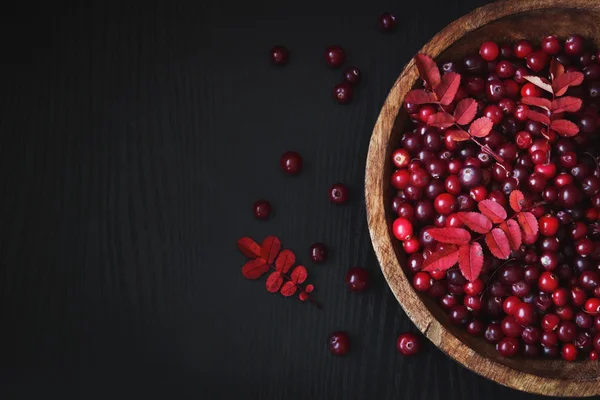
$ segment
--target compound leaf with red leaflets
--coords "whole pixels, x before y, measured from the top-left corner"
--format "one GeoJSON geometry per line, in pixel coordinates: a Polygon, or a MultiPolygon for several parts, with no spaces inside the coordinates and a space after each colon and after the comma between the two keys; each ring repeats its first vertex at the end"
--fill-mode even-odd
{"type": "Polygon", "coordinates": [[[476,115],[478,106],[476,100],[470,98],[466,98],[457,103],[453,116],[457,124],[462,125],[467,125],[473,120],[476,115]]]}
{"type": "Polygon", "coordinates": [[[420,105],[424,104],[437,103],[438,99],[435,95],[435,93],[421,89],[416,89],[410,91],[405,98],[405,102],[420,105]]]}
{"type": "Polygon", "coordinates": [[[562,136],[570,137],[575,135],[580,131],[577,125],[570,121],[562,119],[558,119],[560,120],[555,120],[551,122],[550,128],[555,131],[562,136]]]}
{"type": "Polygon", "coordinates": [[[248,237],[244,237],[238,240],[237,245],[239,249],[243,255],[249,258],[254,258],[261,257],[261,247],[252,239],[248,237]]]}
{"type": "Polygon", "coordinates": [[[435,92],[437,97],[442,105],[447,105],[451,104],[455,97],[457,92],[460,85],[461,77],[458,73],[452,72],[448,72],[441,77],[441,83],[435,88],[435,92]]]}
{"type": "Polygon", "coordinates": [[[435,89],[439,85],[441,81],[441,77],[439,69],[437,65],[434,60],[430,57],[424,54],[420,53],[415,56],[415,62],[418,69],[420,78],[424,80],[427,85],[430,89],[435,89]]]}
{"type": "Polygon", "coordinates": [[[480,213],[474,212],[459,212],[457,215],[460,221],[467,227],[475,232],[480,233],[485,233],[489,232],[492,228],[492,223],[489,218],[484,215],[480,213]]]}
{"type": "Polygon", "coordinates": [[[281,244],[280,239],[274,236],[270,236],[265,238],[261,245],[261,255],[270,265],[274,261],[281,248],[281,244]]]}
{"type": "Polygon", "coordinates": [[[523,104],[535,106],[544,108],[548,110],[551,108],[551,101],[547,99],[539,97],[527,96],[526,96],[521,99],[521,101],[523,104]]]}
{"type": "Polygon", "coordinates": [[[307,278],[307,271],[305,267],[300,265],[295,268],[292,272],[290,277],[291,277],[292,282],[299,284],[304,282],[307,278]]]}
{"type": "Polygon", "coordinates": [[[550,109],[554,114],[565,112],[569,112],[573,113],[579,111],[582,106],[582,99],[575,97],[568,96],[564,97],[558,98],[552,101],[550,109]]]}
{"type": "Polygon", "coordinates": [[[458,247],[454,246],[448,246],[441,251],[435,252],[431,256],[424,260],[423,267],[424,265],[423,271],[431,271],[438,270],[443,271],[448,269],[455,265],[458,261],[459,256],[459,252],[458,247]]]}
{"type": "Polygon", "coordinates": [[[457,244],[461,244],[468,243],[471,238],[471,234],[466,230],[462,228],[455,228],[448,227],[444,228],[431,228],[427,229],[427,233],[435,240],[442,243],[457,244]]]}

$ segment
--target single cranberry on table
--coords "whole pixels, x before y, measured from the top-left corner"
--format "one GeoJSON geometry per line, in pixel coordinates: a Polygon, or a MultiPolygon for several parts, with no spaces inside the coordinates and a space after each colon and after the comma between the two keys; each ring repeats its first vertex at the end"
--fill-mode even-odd
{"type": "Polygon", "coordinates": [[[287,64],[289,59],[289,53],[287,49],[283,46],[277,45],[279,46],[275,46],[270,50],[270,54],[271,60],[275,65],[282,66],[287,64]]]}
{"type": "Polygon", "coordinates": [[[379,24],[381,31],[386,32],[392,32],[395,30],[396,26],[396,18],[393,14],[389,13],[386,12],[381,15],[379,19],[379,24]]]}
{"type": "Polygon", "coordinates": [[[325,54],[325,59],[327,64],[331,67],[337,68],[342,65],[345,61],[346,57],[346,53],[341,47],[336,45],[332,45],[326,49],[325,54]]]}
{"type": "Polygon", "coordinates": [[[333,94],[334,99],[340,104],[346,104],[350,103],[353,97],[354,90],[349,82],[345,81],[338,84],[334,87],[333,94]]]}
{"type": "Polygon", "coordinates": [[[328,342],[329,351],[334,355],[343,356],[349,352],[350,348],[350,341],[349,337],[347,333],[342,331],[333,332],[329,337],[328,342]]]}
{"type": "Polygon", "coordinates": [[[418,353],[421,347],[421,342],[419,336],[413,333],[407,332],[399,335],[396,343],[397,349],[402,355],[407,356],[411,356],[418,353]]]}
{"type": "Polygon", "coordinates": [[[287,174],[294,175],[298,174],[302,168],[302,159],[301,155],[297,152],[293,151],[288,151],[283,154],[280,159],[280,163],[281,167],[287,174]]]}
{"type": "Polygon", "coordinates": [[[370,279],[368,271],[366,269],[359,267],[354,267],[349,269],[346,275],[346,284],[351,291],[360,292],[366,290],[369,286],[370,279]]]}
{"type": "Polygon", "coordinates": [[[259,200],[254,203],[253,210],[254,214],[257,219],[268,219],[270,215],[272,210],[271,205],[268,201],[264,200],[259,200]]]}
{"type": "Polygon", "coordinates": [[[349,67],[345,70],[344,75],[344,77],[345,81],[349,83],[353,86],[357,86],[360,83],[361,79],[361,72],[359,68],[355,67],[349,67]]]}
{"type": "Polygon", "coordinates": [[[330,187],[329,192],[329,198],[332,203],[337,204],[342,204],[346,203],[349,197],[349,193],[348,189],[344,184],[340,183],[336,183],[330,187]]]}
{"type": "Polygon", "coordinates": [[[314,243],[310,248],[310,254],[311,260],[315,263],[321,263],[326,261],[328,256],[327,248],[325,244],[321,243],[314,243]]]}

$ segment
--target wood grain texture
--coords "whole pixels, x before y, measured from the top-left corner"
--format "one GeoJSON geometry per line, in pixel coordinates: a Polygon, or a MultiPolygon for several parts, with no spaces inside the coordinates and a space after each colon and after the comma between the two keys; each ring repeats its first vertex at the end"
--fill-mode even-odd
{"type": "MultiPolygon", "coordinates": [[[[557,396],[583,397],[600,394],[600,368],[598,363],[590,361],[571,363],[560,361],[508,359],[502,357],[483,338],[473,338],[461,329],[452,326],[444,313],[434,301],[415,292],[400,265],[405,259],[398,242],[392,239],[389,226],[391,219],[389,204],[392,196],[390,183],[391,167],[390,159],[391,153],[398,145],[407,116],[401,107],[404,97],[417,81],[418,73],[414,62],[410,61],[396,82],[382,109],[372,135],[366,167],[365,191],[370,233],[381,267],[390,287],[408,315],[424,334],[440,349],[473,371],[507,386],[532,393],[557,396]]],[[[511,0],[489,4],[455,21],[440,32],[423,47],[422,52],[440,60],[455,59],[478,49],[480,43],[485,40],[508,41],[520,38],[526,38],[537,42],[549,33],[548,21],[552,21],[552,33],[562,38],[575,31],[600,44],[600,31],[597,22],[600,17],[600,3],[588,0],[570,0],[566,1],[546,0],[524,1],[511,0]]]]}

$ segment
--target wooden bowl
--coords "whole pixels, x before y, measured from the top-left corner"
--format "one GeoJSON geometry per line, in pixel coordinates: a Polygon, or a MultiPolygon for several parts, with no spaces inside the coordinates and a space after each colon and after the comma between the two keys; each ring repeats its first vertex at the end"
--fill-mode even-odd
{"type": "MultiPolygon", "coordinates": [[[[600,362],[586,361],[570,363],[559,360],[505,358],[500,356],[493,346],[481,338],[472,337],[462,328],[453,327],[449,322],[446,313],[431,299],[415,292],[401,266],[406,258],[398,241],[391,236],[390,227],[393,218],[390,205],[394,190],[390,184],[392,169],[391,154],[399,145],[407,115],[402,106],[404,97],[417,81],[418,73],[412,60],[407,65],[394,85],[381,111],[371,138],[366,167],[365,193],[369,227],[373,245],[385,277],[392,291],[407,314],[417,326],[436,346],[472,371],[506,386],[533,393],[558,396],[582,397],[600,394],[600,362]]],[[[545,35],[554,34],[563,38],[572,33],[578,33],[600,45],[600,2],[592,0],[511,0],[488,4],[457,20],[438,33],[421,51],[440,61],[459,59],[467,53],[476,52],[483,41],[488,40],[504,43],[526,38],[538,43],[545,35]]]]}

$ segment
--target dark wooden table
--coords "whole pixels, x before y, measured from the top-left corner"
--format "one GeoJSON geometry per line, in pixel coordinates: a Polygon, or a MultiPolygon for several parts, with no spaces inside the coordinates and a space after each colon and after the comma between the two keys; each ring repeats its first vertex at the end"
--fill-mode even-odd
{"type": "Polygon", "coordinates": [[[67,399],[182,399],[534,399],[486,380],[461,367],[427,342],[418,357],[404,358],[394,349],[397,334],[414,328],[387,288],[373,253],[366,225],[363,192],[364,163],[372,127],[387,93],[405,63],[438,29],[486,1],[470,0],[431,0],[406,6],[400,1],[362,1],[248,2],[238,5],[216,1],[170,1],[84,7],[24,4],[2,13],[0,65],[0,396],[4,399],[60,398],[67,399]],[[248,235],[260,240],[269,234],[278,235],[306,266],[324,310],[267,292],[262,282],[245,281],[239,270],[245,259],[235,248],[237,238],[248,235]],[[348,65],[359,66],[366,76],[352,104],[341,107],[332,101],[330,92],[342,73],[324,67],[324,47],[336,43],[348,50],[348,65]],[[349,293],[343,282],[346,270],[356,264],[370,269],[373,287],[364,294],[349,293]],[[325,338],[334,330],[346,330],[352,337],[352,352],[343,359],[329,355],[325,338]],[[302,153],[306,166],[299,177],[283,176],[278,165],[279,155],[290,148],[302,153]],[[335,207],[327,199],[327,188],[336,181],[347,182],[353,194],[349,206],[335,207]],[[268,49],[281,42],[291,50],[291,65],[279,70],[269,64],[268,49]],[[330,261],[317,267],[307,258],[310,243],[324,241],[331,249],[330,261]],[[273,219],[263,223],[252,218],[252,202],[265,197],[275,205],[273,219]],[[391,36],[378,31],[377,17],[386,10],[398,15],[399,29],[391,36]]]}

